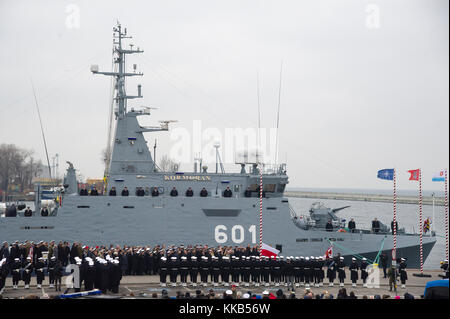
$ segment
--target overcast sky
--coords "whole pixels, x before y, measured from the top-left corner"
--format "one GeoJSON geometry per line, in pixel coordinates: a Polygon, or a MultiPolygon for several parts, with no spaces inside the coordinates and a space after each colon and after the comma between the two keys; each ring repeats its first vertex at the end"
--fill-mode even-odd
{"type": "MultiPolygon", "coordinates": [[[[377,169],[396,167],[399,175],[398,188],[415,190],[418,184],[408,181],[408,169],[423,168],[423,189],[440,189],[443,184],[431,183],[431,173],[449,164],[449,21],[448,0],[391,0],[381,1],[291,0],[232,0],[222,1],[204,0],[130,1],[0,0],[0,143],[13,143],[20,147],[34,150],[37,157],[46,160],[30,79],[34,81],[50,155],[59,153],[61,174],[67,160],[71,161],[84,177],[101,177],[104,171],[100,153],[106,146],[110,92],[110,78],[90,74],[90,64],[98,64],[101,70],[111,70],[112,28],[118,19],[134,38],[133,43],[146,51],[142,55],[128,57],[129,64],[136,63],[145,77],[128,81],[128,93],[134,94],[138,83],[142,84],[144,98],[128,105],[138,107],[143,105],[157,107],[150,118],[141,120],[143,124],[157,124],[157,120],[178,120],[171,128],[192,131],[193,121],[201,120],[202,128],[215,128],[224,133],[226,128],[256,128],[258,124],[256,78],[259,73],[262,128],[276,127],[280,66],[283,61],[279,146],[279,161],[286,161],[291,187],[361,188],[389,189],[393,184],[376,178],[377,169]]],[[[157,157],[170,152],[176,142],[169,131],[155,134],[145,133],[150,147],[158,140],[157,157]]],[[[193,164],[182,163],[181,170],[192,170],[193,164]]],[[[237,171],[236,166],[226,163],[226,171],[237,171]]]]}

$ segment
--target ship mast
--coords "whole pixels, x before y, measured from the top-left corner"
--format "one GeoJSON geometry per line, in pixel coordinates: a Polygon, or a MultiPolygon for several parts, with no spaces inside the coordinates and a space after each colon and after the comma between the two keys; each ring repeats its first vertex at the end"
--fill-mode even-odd
{"type": "Polygon", "coordinates": [[[137,66],[133,63],[133,72],[126,71],[126,55],[145,52],[138,47],[134,49],[131,43],[129,49],[124,48],[124,39],[131,39],[132,37],[127,35],[126,28],[122,28],[119,22],[113,29],[113,60],[114,66],[112,72],[107,72],[99,71],[98,65],[91,65],[91,72],[94,74],[100,74],[113,77],[114,81],[114,95],[113,99],[116,124],[115,129],[115,135],[110,145],[112,145],[112,151],[108,156],[105,170],[106,172],[105,177],[108,181],[108,188],[111,184],[108,180],[113,177],[114,181],[124,181],[124,175],[127,175],[127,182],[133,182],[131,176],[144,175],[156,172],[156,165],[152,158],[146,143],[143,133],[147,132],[168,131],[170,122],[175,122],[171,120],[165,121],[160,121],[160,126],[140,126],[137,120],[138,116],[150,115],[150,111],[151,107],[143,107],[143,110],[127,109],[127,103],[128,99],[142,98],[141,89],[141,85],[137,85],[137,95],[128,95],[126,91],[126,78],[132,76],[141,76],[144,74],[136,71],[137,66]]]}
{"type": "Polygon", "coordinates": [[[133,50],[133,45],[130,45],[130,49],[124,49],[122,46],[122,39],[131,39],[132,37],[126,35],[126,27],[123,32],[119,22],[116,27],[113,28],[113,35],[114,53],[116,56],[114,59],[114,63],[118,64],[117,72],[102,72],[98,71],[98,66],[96,65],[91,66],[92,73],[97,74],[101,74],[115,77],[116,94],[115,99],[117,106],[115,113],[116,117],[123,117],[126,112],[127,100],[129,99],[142,98],[141,91],[141,85],[138,85],[138,95],[135,96],[127,95],[125,87],[125,78],[131,76],[142,76],[144,73],[137,73],[135,67],[133,73],[127,72],[125,70],[125,57],[127,54],[142,53],[145,51],[139,49],[133,50]]]}

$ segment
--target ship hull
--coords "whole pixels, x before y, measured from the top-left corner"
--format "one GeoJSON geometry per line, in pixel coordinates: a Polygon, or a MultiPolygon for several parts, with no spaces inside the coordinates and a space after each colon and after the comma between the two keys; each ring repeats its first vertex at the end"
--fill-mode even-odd
{"type": "MultiPolygon", "coordinates": [[[[35,241],[79,241],[87,245],[173,245],[202,245],[217,246],[221,245],[234,246],[259,245],[259,198],[222,198],[156,197],[113,197],[103,196],[81,197],[77,195],[66,196],[56,216],[44,217],[37,216],[0,218],[0,241],[30,240],[35,241]]],[[[316,256],[323,255],[333,242],[333,254],[341,253],[348,262],[354,253],[373,260],[381,249],[390,257],[393,246],[393,235],[387,235],[331,232],[317,230],[303,230],[294,225],[291,219],[288,199],[283,197],[263,199],[262,237],[264,242],[272,246],[281,248],[281,255],[290,256],[316,256]]],[[[407,258],[408,268],[420,268],[419,235],[398,235],[397,240],[397,256],[407,258]]],[[[436,241],[436,237],[423,237],[423,261],[427,258],[436,241]]]]}

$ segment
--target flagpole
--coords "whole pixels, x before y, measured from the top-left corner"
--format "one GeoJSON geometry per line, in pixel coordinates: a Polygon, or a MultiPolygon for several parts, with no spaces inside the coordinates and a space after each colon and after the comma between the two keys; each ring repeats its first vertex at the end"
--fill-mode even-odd
{"type": "Polygon", "coordinates": [[[422,190],[421,179],[422,181],[421,174],[421,168],[419,171],[419,212],[420,232],[420,270],[422,275],[423,273],[423,231],[422,212],[422,190]]]}
{"type": "Polygon", "coordinates": [[[444,203],[445,211],[445,225],[446,247],[446,258],[448,261],[449,257],[449,232],[448,209],[448,205],[447,186],[448,182],[447,173],[447,169],[445,169],[444,174],[444,183],[445,199],[444,203]]]}
{"type": "Polygon", "coordinates": [[[260,168],[260,195],[259,193],[260,201],[260,223],[259,227],[260,237],[259,243],[260,249],[260,256],[262,252],[262,202],[263,188],[262,169],[262,165],[260,168]]]}
{"type": "Polygon", "coordinates": [[[430,237],[434,236],[433,235],[434,228],[435,216],[435,194],[433,191],[432,196],[432,212],[433,220],[432,218],[431,228],[430,237]]]}
{"type": "Polygon", "coordinates": [[[393,241],[394,239],[393,246],[393,253],[394,251],[393,257],[394,257],[391,264],[396,265],[396,258],[397,237],[397,233],[396,214],[396,171],[394,167],[393,174],[393,210],[394,214],[393,219],[393,226],[394,236],[393,241]]]}

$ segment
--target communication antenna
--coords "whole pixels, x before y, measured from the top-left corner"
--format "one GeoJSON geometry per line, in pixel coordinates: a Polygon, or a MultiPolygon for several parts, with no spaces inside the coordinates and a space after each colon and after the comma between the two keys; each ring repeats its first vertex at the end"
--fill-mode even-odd
{"type": "Polygon", "coordinates": [[[257,136],[258,140],[257,142],[256,159],[256,163],[260,162],[259,161],[259,151],[261,147],[261,138],[260,134],[261,126],[261,115],[260,100],[260,96],[259,77],[259,72],[257,72],[257,96],[258,116],[258,127],[257,136]]]}
{"type": "Polygon", "coordinates": [[[280,113],[281,95],[282,76],[283,62],[284,61],[281,61],[280,72],[279,86],[278,99],[277,122],[276,138],[275,161],[275,167],[277,166],[278,158],[278,150],[279,130],[279,117],[280,113]]]}
{"type": "Polygon", "coordinates": [[[42,122],[37,99],[32,79],[30,79],[31,84],[34,96],[36,108],[38,113],[39,120],[42,134],[44,144],[46,155],[47,160],[50,179],[52,179],[52,174],[51,169],[48,152],[47,150],[47,146],[44,132],[42,122]]]}
{"type": "Polygon", "coordinates": [[[216,149],[216,175],[218,172],[218,167],[220,163],[220,166],[222,174],[226,173],[225,172],[224,169],[220,156],[219,152],[220,144],[221,143],[217,142],[214,145],[214,146],[216,149]]]}

